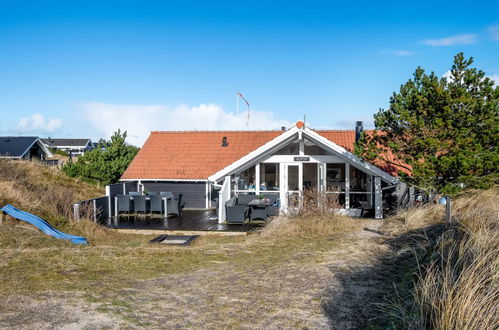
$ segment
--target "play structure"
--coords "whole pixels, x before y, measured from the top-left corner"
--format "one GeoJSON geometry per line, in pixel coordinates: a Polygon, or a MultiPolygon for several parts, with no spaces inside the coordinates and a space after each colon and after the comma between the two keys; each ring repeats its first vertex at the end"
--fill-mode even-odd
{"type": "Polygon", "coordinates": [[[75,244],[88,244],[87,238],[72,235],[61,232],[56,229],[44,220],[30,213],[20,210],[9,204],[0,209],[3,212],[18,220],[27,222],[33,225],[39,229],[43,232],[48,235],[59,239],[68,240],[75,244]]]}

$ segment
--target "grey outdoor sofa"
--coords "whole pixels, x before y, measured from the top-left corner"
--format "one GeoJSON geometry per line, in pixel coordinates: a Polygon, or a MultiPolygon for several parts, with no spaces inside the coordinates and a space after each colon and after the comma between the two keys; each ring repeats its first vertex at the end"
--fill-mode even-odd
{"type": "Polygon", "coordinates": [[[249,209],[247,205],[241,204],[237,204],[237,198],[238,197],[234,196],[225,203],[226,215],[226,219],[227,223],[232,224],[243,224],[248,217],[248,211],[249,209]]]}

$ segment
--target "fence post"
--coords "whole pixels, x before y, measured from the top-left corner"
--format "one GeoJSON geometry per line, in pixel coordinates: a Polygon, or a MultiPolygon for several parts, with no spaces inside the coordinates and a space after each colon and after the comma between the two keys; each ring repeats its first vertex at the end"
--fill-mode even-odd
{"type": "Polygon", "coordinates": [[[98,221],[97,220],[97,210],[96,199],[93,199],[93,214],[94,222],[98,221]]]}
{"type": "Polygon", "coordinates": [[[75,203],[74,205],[73,203],[73,209],[75,221],[79,221],[80,220],[79,207],[79,203],[75,203]]]}

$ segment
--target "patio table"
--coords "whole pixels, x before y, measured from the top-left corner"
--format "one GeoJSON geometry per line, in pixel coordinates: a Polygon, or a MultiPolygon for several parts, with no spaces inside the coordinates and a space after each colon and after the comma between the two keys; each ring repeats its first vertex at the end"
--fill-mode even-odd
{"type": "Polygon", "coordinates": [[[261,218],[266,221],[267,215],[266,217],[267,212],[267,208],[272,202],[268,199],[252,199],[248,204],[251,210],[250,215],[250,219],[254,219],[252,215],[252,214],[259,215],[255,218],[261,218]]]}
{"type": "MultiPolygon", "coordinates": [[[[164,203],[164,209],[165,211],[164,214],[166,218],[168,216],[167,207],[167,200],[172,199],[173,199],[174,196],[173,193],[169,193],[171,194],[160,196],[164,203]]],[[[119,197],[115,196],[115,216],[118,216],[118,198],[119,197]]],[[[131,201],[132,199],[133,201],[133,195],[128,195],[131,201]]],[[[150,201],[150,197],[146,195],[145,199],[150,201]]]]}

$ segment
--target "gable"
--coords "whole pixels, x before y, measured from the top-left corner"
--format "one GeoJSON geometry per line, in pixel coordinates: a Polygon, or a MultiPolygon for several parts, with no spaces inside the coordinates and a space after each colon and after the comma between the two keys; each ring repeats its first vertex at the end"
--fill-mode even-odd
{"type": "Polygon", "coordinates": [[[0,156],[4,157],[8,157],[17,158],[22,157],[29,149],[38,139],[38,137],[11,137],[0,137],[0,156]]]}

